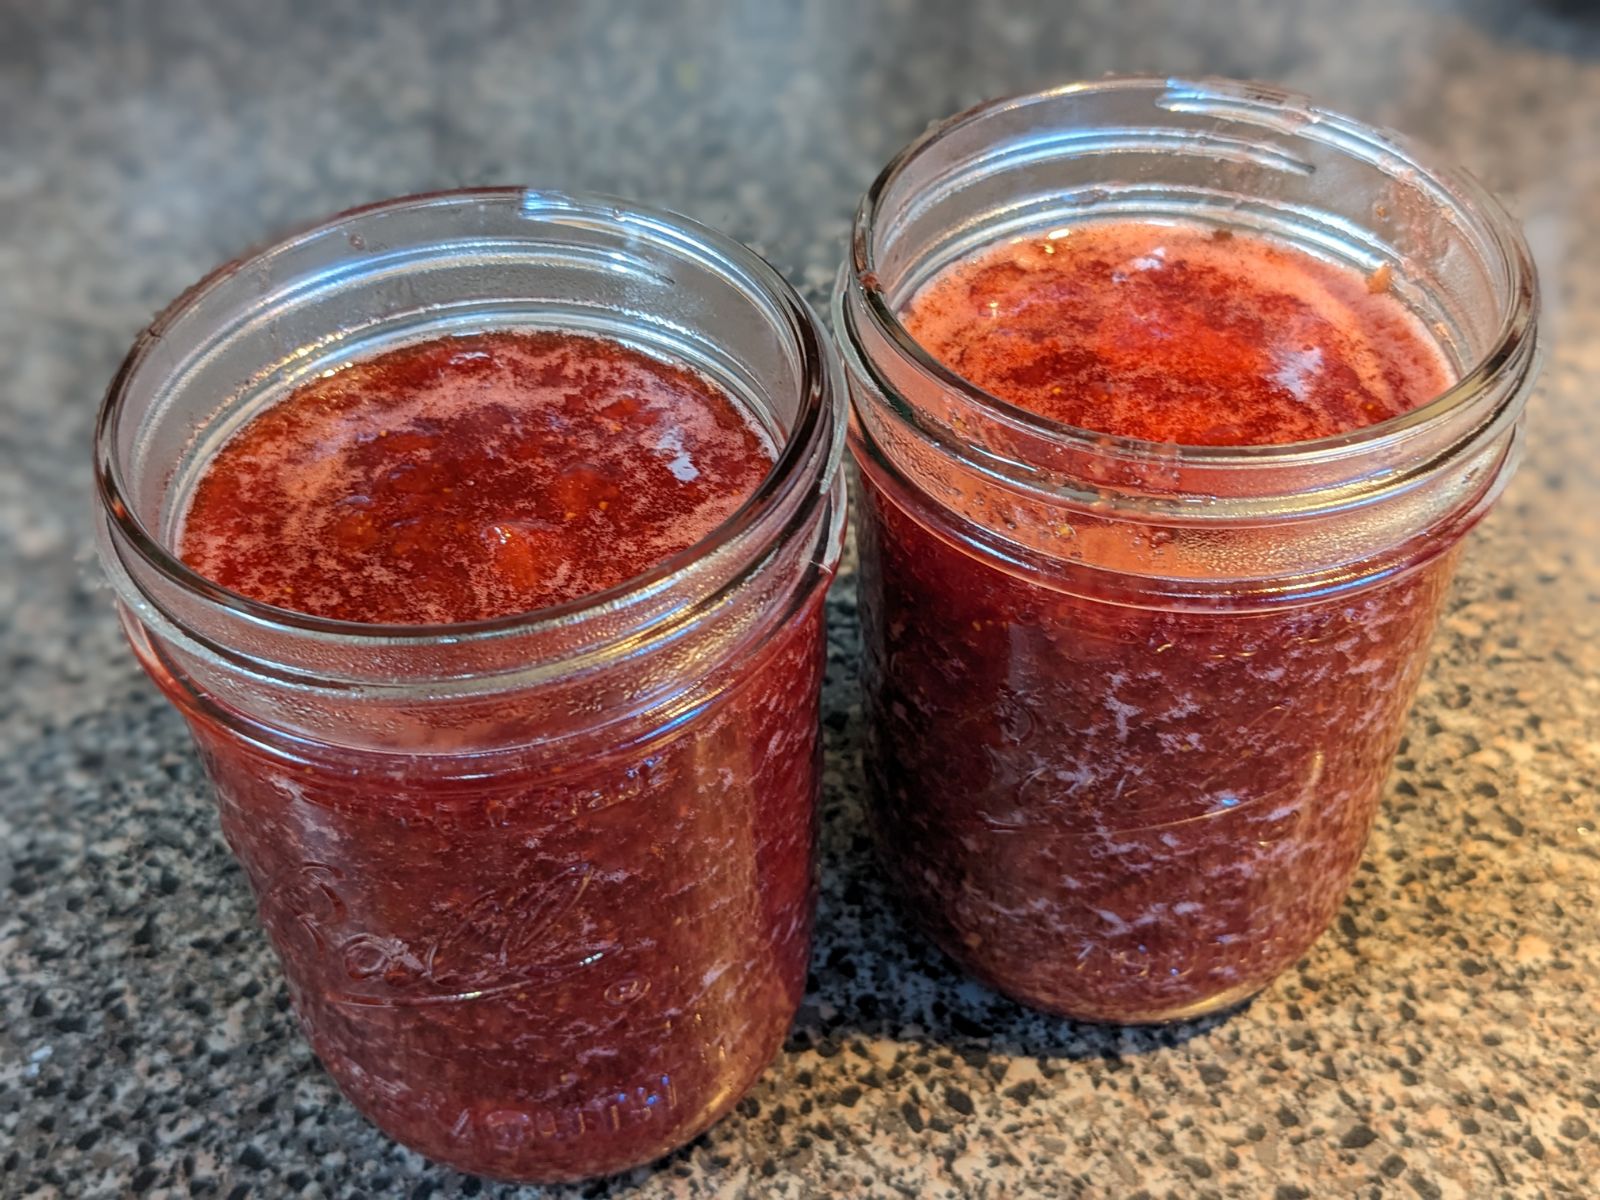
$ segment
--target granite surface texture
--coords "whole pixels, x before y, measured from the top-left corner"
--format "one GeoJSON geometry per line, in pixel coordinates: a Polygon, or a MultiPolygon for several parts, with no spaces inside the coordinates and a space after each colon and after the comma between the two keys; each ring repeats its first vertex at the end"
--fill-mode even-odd
{"type": "Polygon", "coordinates": [[[241,873],[226,853],[186,731],[125,650],[91,560],[89,430],[104,385],[140,325],[214,263],[305,220],[382,196],[476,183],[522,182],[613,191],[685,211],[759,247],[815,300],[826,294],[856,200],[882,162],[927,122],[988,96],[1121,69],[1275,79],[1431,141],[1488,179],[1524,221],[1544,273],[1550,352],[1521,473],[1470,549],[1355,889],[1330,932],[1263,996],[1235,1015],[1159,1030],[1085,1027],[1028,1012],[967,981],[904,927],[870,864],[860,815],[856,612],[848,572],[832,594],[822,898],[812,983],[787,1048],[733,1116],[653,1169],[548,1195],[612,1197],[1581,1197],[1600,1182],[1600,274],[1600,5],[1485,0],[1099,1],[1019,7],[965,3],[356,4],[129,2],[0,5],[0,1197],[536,1195],[439,1169],[379,1135],[342,1100],[298,1034],[241,873]]]}

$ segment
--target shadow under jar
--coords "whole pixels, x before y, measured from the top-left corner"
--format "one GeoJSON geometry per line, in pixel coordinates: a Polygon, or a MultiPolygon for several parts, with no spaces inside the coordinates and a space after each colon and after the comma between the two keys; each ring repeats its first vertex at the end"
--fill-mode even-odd
{"type": "Polygon", "coordinates": [[[691,1140],[732,1106],[779,1049],[804,988],[814,897],[813,837],[819,774],[818,704],[824,654],[822,599],[841,550],[843,421],[836,365],[811,312],[770,267],[744,248],[682,219],[597,198],[499,189],[403,199],[352,212],[212,274],[140,337],[113,384],[97,432],[102,554],[140,662],[187,719],[216,792],[223,832],[247,872],[306,1036],[345,1094],[388,1134],[432,1158],[475,1173],[530,1181],[593,1177],[647,1162],[691,1140]],[[482,331],[540,331],[602,338],[697,372],[735,400],[774,448],[775,464],[750,497],[708,536],[623,584],[539,611],[467,624],[371,625],[315,617],[256,602],[208,583],[176,556],[187,499],[225,441],[300,385],[403,344],[482,331]]]}
{"type": "Polygon", "coordinates": [[[982,105],[935,128],[889,163],[862,203],[834,311],[852,396],[851,448],[858,467],[869,815],[882,861],[907,908],[940,946],[980,979],[1030,1005],[1087,1020],[1149,1023],[1193,1017],[1246,999],[1303,955],[1332,919],[1356,870],[1463,537],[1501,492],[1519,454],[1521,413],[1537,360],[1535,272],[1509,217],[1474,181],[1400,140],[1270,88],[1217,81],[1115,79],[982,105]],[[1313,440],[1267,445],[1192,445],[1118,437],[1058,422],[979,389],[935,358],[907,330],[909,305],[939,273],[996,246],[1104,222],[1152,221],[1269,241],[1364,275],[1399,301],[1437,342],[1456,382],[1411,412],[1313,440]]]}

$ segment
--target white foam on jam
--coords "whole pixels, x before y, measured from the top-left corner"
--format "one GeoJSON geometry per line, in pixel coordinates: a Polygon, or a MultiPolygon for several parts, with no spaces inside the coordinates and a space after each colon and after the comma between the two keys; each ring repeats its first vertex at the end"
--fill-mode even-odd
{"type": "Polygon", "coordinates": [[[1303,404],[1309,400],[1309,385],[1323,366],[1323,352],[1320,347],[1312,346],[1302,349],[1281,350],[1276,356],[1280,365],[1272,374],[1271,378],[1303,404]]]}
{"type": "Polygon", "coordinates": [[[694,464],[692,457],[684,447],[681,431],[674,429],[670,429],[661,435],[656,448],[669,456],[668,468],[680,482],[690,482],[699,477],[699,470],[694,464]]]}

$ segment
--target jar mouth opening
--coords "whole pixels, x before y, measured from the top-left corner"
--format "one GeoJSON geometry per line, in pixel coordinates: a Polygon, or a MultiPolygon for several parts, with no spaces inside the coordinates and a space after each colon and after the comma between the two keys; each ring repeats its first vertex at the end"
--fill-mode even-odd
{"type": "Polygon", "coordinates": [[[1065,448],[1127,460],[1189,463],[1207,468],[1279,468],[1367,453],[1406,438],[1421,428],[1436,425],[1490,392],[1507,364],[1529,353],[1538,310],[1535,266],[1521,231],[1504,207],[1469,172],[1443,164],[1400,134],[1316,106],[1304,95],[1271,85],[1212,78],[1120,76],[988,100],[934,124],[892,158],[869,187],[853,222],[847,282],[863,303],[875,327],[911,366],[946,392],[958,395],[1006,426],[1065,448]],[[879,278],[877,237],[890,188],[926,153],[972,123],[1007,110],[1069,96],[1113,91],[1150,93],[1153,104],[1175,109],[1185,105],[1280,132],[1319,136],[1343,150],[1388,163],[1435,183],[1469,213],[1497,258],[1493,264],[1506,298],[1497,331],[1454,384],[1426,403],[1395,417],[1347,432],[1295,442],[1236,446],[1199,445],[1124,437],[1054,420],[1012,403],[972,383],[937,359],[908,331],[879,278]]]}
{"type": "Polygon", "coordinates": [[[765,540],[759,530],[800,489],[811,487],[807,468],[821,457],[825,465],[815,499],[821,503],[842,450],[843,424],[832,419],[833,379],[829,347],[810,308],[783,276],[757,253],[731,238],[679,214],[600,193],[572,193],[512,186],[449,190],[405,196],[351,208],[311,224],[215,268],[168,305],[138,336],[115,374],[100,407],[95,428],[96,488],[103,512],[139,558],[179,588],[256,625],[325,640],[387,645],[444,646],[539,634],[574,626],[595,615],[626,611],[668,591],[696,565],[735,546],[765,540]],[[185,563],[134,511],[118,445],[121,422],[134,378],[165,338],[226,281],[287,249],[338,232],[358,237],[354,223],[396,211],[515,204],[527,219],[633,231],[717,269],[761,301],[780,326],[780,334],[796,357],[803,395],[790,428],[777,438],[776,459],[756,488],[734,512],[702,538],[637,575],[605,589],[543,608],[474,621],[421,624],[369,623],[322,617],[262,602],[214,582],[185,563]]]}

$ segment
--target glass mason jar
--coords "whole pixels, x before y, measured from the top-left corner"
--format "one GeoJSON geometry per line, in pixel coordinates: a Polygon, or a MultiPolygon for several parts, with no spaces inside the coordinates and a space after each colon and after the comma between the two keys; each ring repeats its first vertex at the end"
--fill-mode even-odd
{"type": "Polygon", "coordinates": [[[355,1105],[398,1141],[462,1170],[525,1181],[591,1177],[646,1162],[690,1140],[732,1106],[780,1048],[805,985],[813,902],[824,593],[837,565],[844,519],[842,398],[834,356],[808,307],[768,264],[740,245],[680,218],[599,198],[506,189],[407,198],[353,211],[216,272],[179,299],[139,338],[112,385],[98,425],[99,535],[127,634],[144,667],[186,718],[215,788],[223,832],[248,874],[303,1028],[324,1064],[355,1105]],[[777,445],[777,464],[750,500],[708,538],[613,590],[529,614],[469,624],[407,627],[352,624],[273,608],[217,588],[172,553],[186,498],[215,449],[254,414],[322,371],[395,344],[455,332],[514,327],[595,333],[697,368],[745,404],[777,445]]]}
{"type": "Polygon", "coordinates": [[[1121,1022],[1171,1021],[1226,1007],[1256,992],[1302,955],[1334,916],[1359,861],[1463,537],[1501,491],[1519,453],[1521,415],[1536,363],[1536,281],[1526,246],[1508,216],[1473,180],[1398,138],[1253,83],[1113,79],[985,104],[933,128],[886,166],[860,208],[834,311],[852,396],[851,446],[860,474],[861,588],[870,816],[882,862],[907,906],[940,946],[982,980],[1030,1005],[1084,1019],[1121,1022]],[[899,319],[911,295],[940,268],[998,240],[1099,218],[1175,220],[1265,235],[1369,274],[1423,318],[1458,371],[1459,383],[1417,411],[1346,434],[1286,445],[1195,447],[1113,437],[1057,423],[980,392],[919,348],[899,319]]]}

